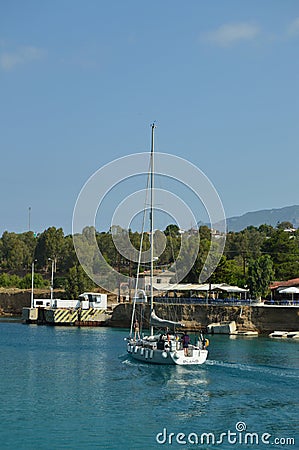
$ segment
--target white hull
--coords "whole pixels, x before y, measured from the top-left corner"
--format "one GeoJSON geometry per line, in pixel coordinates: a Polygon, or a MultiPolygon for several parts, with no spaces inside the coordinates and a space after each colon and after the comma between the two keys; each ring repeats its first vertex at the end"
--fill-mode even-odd
{"type": "Polygon", "coordinates": [[[269,337],[274,338],[276,338],[299,339],[299,331],[287,332],[289,331],[274,331],[274,332],[269,334],[269,337]]]}
{"type": "Polygon", "coordinates": [[[236,331],[232,333],[231,334],[232,337],[236,336],[245,337],[253,337],[258,336],[258,331],[236,331]]]}
{"type": "Polygon", "coordinates": [[[290,332],[287,334],[287,338],[290,339],[299,339],[299,331],[294,331],[296,332],[290,332]]]}
{"type": "Polygon", "coordinates": [[[287,331],[274,331],[274,332],[269,334],[269,337],[274,338],[286,338],[288,333],[287,331]]]}
{"type": "Polygon", "coordinates": [[[146,347],[143,342],[134,342],[133,340],[129,340],[127,347],[127,352],[135,359],[143,362],[152,364],[169,365],[199,365],[205,363],[208,355],[208,350],[198,348],[200,347],[192,346],[188,349],[188,356],[185,356],[183,349],[175,350],[166,349],[162,350],[156,348],[150,347],[146,347]]]}

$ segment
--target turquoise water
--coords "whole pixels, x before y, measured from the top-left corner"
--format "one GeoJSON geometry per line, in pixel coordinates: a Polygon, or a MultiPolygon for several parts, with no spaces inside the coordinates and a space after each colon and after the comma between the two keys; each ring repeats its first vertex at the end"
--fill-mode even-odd
{"type": "Polygon", "coordinates": [[[162,366],[146,365],[132,360],[126,355],[124,339],[127,331],[104,328],[87,328],[47,327],[0,322],[0,449],[140,449],[175,448],[226,449],[259,448],[299,449],[298,420],[299,342],[272,340],[268,338],[232,339],[227,336],[212,336],[209,359],[205,365],[194,367],[162,366]],[[251,442],[249,434],[245,443],[245,433],[255,433],[251,442]],[[203,433],[210,433],[209,440],[203,433]]]}

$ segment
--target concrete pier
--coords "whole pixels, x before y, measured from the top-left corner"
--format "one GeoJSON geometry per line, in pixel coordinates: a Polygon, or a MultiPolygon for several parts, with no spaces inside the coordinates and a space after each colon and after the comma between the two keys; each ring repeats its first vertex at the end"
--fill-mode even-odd
{"type": "Polygon", "coordinates": [[[90,308],[86,310],[75,309],[55,308],[23,308],[22,317],[23,322],[29,324],[49,325],[80,326],[104,326],[112,314],[103,309],[90,308]]]}

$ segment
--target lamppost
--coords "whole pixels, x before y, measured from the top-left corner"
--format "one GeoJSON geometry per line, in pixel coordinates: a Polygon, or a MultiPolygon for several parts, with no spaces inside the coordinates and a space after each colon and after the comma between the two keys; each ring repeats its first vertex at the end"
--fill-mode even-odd
{"type": "Polygon", "coordinates": [[[49,262],[50,260],[52,264],[51,265],[51,281],[50,290],[51,306],[52,306],[53,295],[54,283],[54,264],[55,260],[51,258],[48,258],[49,262]]]}
{"type": "Polygon", "coordinates": [[[35,307],[34,306],[34,265],[37,260],[35,260],[37,259],[33,260],[32,265],[32,269],[31,278],[32,276],[31,285],[31,308],[35,307]]]}

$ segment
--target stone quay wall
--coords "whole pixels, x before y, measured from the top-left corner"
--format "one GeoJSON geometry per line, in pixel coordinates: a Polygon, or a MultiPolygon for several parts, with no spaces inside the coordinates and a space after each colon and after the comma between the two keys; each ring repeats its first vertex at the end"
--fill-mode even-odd
{"type": "MultiPolygon", "coordinates": [[[[160,317],[166,318],[171,316],[176,321],[185,323],[187,329],[192,330],[196,330],[205,329],[209,323],[236,320],[238,330],[256,330],[261,333],[268,333],[276,330],[299,331],[299,308],[290,306],[286,307],[280,306],[273,307],[263,306],[254,306],[200,305],[178,305],[159,305],[155,305],[155,313],[160,317]]],[[[127,303],[117,305],[114,309],[113,313],[108,325],[112,327],[130,328],[132,305],[127,303]]],[[[147,327],[149,322],[149,305],[143,305],[144,326],[147,327]]],[[[140,304],[135,308],[140,312],[140,304]]]]}
{"type": "MultiPolygon", "coordinates": [[[[205,329],[209,323],[236,320],[238,330],[256,330],[262,333],[268,333],[275,330],[284,331],[299,331],[299,307],[291,306],[252,306],[200,305],[188,304],[184,305],[170,304],[155,304],[155,311],[158,316],[164,318],[173,317],[175,321],[184,322],[188,330],[196,330],[205,329]]],[[[5,316],[21,316],[23,307],[29,307],[31,300],[31,290],[18,290],[15,292],[0,292],[0,315],[5,316]]],[[[107,326],[125,328],[129,328],[131,323],[132,303],[121,303],[114,307],[111,317],[107,322],[107,326]]],[[[136,305],[137,312],[143,307],[144,322],[144,326],[148,328],[149,320],[149,305],[136,305]]],[[[49,298],[49,294],[48,290],[40,290],[35,292],[35,297],[40,298],[49,298]]],[[[63,298],[63,292],[59,293],[55,292],[57,298],[63,298]]]]}

